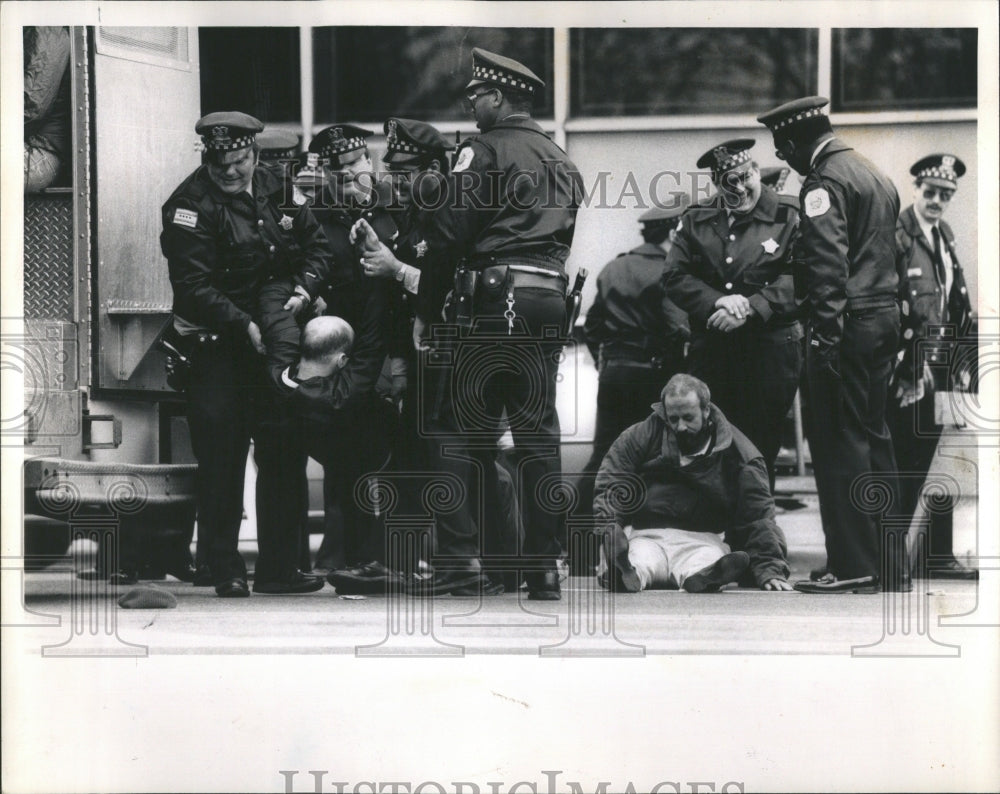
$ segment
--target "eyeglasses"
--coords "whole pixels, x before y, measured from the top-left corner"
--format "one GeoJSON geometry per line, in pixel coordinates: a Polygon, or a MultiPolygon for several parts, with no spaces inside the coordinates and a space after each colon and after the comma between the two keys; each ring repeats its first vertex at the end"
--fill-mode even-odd
{"type": "Polygon", "coordinates": [[[952,198],[954,194],[954,190],[929,186],[923,188],[922,194],[925,200],[929,200],[934,199],[935,195],[939,196],[942,202],[949,202],[952,198]]]}
{"type": "Polygon", "coordinates": [[[490,89],[488,90],[476,93],[471,93],[466,96],[470,108],[474,108],[476,101],[481,97],[487,94],[492,93],[494,89],[490,89]]]}

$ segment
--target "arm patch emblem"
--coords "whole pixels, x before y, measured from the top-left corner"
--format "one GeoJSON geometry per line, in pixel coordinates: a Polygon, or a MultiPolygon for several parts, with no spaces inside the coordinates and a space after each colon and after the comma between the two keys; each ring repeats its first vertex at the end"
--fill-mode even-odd
{"type": "Polygon", "coordinates": [[[471,146],[466,146],[459,154],[458,160],[453,168],[453,172],[460,172],[465,170],[472,164],[474,156],[474,152],[471,146]]]}
{"type": "Polygon", "coordinates": [[[825,188],[820,187],[812,190],[807,193],[804,200],[804,206],[805,212],[808,217],[816,217],[824,214],[830,209],[830,196],[825,188]]]}
{"type": "Polygon", "coordinates": [[[173,222],[175,224],[190,228],[197,228],[198,213],[187,209],[177,208],[174,213],[173,222]]]}

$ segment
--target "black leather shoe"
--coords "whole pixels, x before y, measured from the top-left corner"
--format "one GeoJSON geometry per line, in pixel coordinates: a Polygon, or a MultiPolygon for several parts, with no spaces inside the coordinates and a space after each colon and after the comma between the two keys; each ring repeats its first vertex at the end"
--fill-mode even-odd
{"type": "Polygon", "coordinates": [[[533,571],[525,573],[525,578],[528,588],[528,600],[536,600],[554,601],[562,599],[558,571],[553,569],[542,571],[533,571]]]}
{"type": "Polygon", "coordinates": [[[692,593],[706,593],[717,592],[725,585],[736,581],[749,566],[749,555],[741,550],[724,555],[711,565],[686,578],[683,584],[683,590],[692,593]]]}
{"type": "Polygon", "coordinates": [[[828,573],[818,581],[798,581],[793,586],[795,591],[812,594],[861,593],[879,593],[879,581],[877,576],[867,576],[849,579],[838,579],[832,574],[828,573]]]}
{"type": "Polygon", "coordinates": [[[350,568],[332,571],[326,577],[326,581],[330,583],[340,595],[358,595],[379,594],[391,591],[398,591],[402,589],[405,581],[403,576],[400,572],[392,570],[379,561],[372,561],[363,565],[350,568]]]}
{"type": "Polygon", "coordinates": [[[198,572],[194,565],[187,563],[182,563],[172,567],[167,567],[165,573],[177,579],[182,582],[190,583],[194,581],[198,572]]]}
{"type": "Polygon", "coordinates": [[[629,541],[622,527],[617,526],[605,533],[602,540],[606,561],[612,572],[609,581],[612,585],[611,589],[616,592],[639,592],[642,588],[638,574],[628,559],[629,541]]]}
{"type": "Polygon", "coordinates": [[[249,597],[250,591],[246,580],[242,578],[233,578],[214,586],[217,596],[225,598],[242,598],[249,597]]]}
{"type": "Polygon", "coordinates": [[[297,570],[289,579],[275,581],[262,581],[254,579],[253,593],[284,595],[313,593],[321,589],[325,586],[324,578],[307,575],[297,570]]]}
{"type": "Polygon", "coordinates": [[[214,585],[214,579],[210,570],[207,564],[202,563],[196,567],[195,573],[192,580],[193,586],[198,587],[208,587],[214,585]]]}
{"type": "Polygon", "coordinates": [[[941,564],[931,560],[927,573],[928,578],[937,579],[944,579],[974,581],[979,579],[979,572],[977,569],[969,568],[954,558],[941,564]]]}
{"type": "Polygon", "coordinates": [[[113,585],[130,585],[138,583],[138,577],[137,572],[124,570],[122,569],[110,575],[108,579],[108,582],[113,585]]]}
{"type": "Polygon", "coordinates": [[[474,587],[476,594],[496,594],[488,592],[490,588],[483,586],[489,580],[475,561],[461,568],[455,569],[435,569],[430,577],[416,580],[407,583],[407,592],[419,596],[435,596],[449,594],[458,590],[458,594],[470,593],[474,587]]]}

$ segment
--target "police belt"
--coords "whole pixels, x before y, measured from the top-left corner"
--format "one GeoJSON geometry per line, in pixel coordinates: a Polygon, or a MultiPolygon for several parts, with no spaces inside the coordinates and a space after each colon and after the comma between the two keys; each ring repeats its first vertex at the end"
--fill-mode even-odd
{"type": "Polygon", "coordinates": [[[865,296],[848,297],[846,303],[846,311],[860,311],[869,309],[888,308],[898,305],[898,297],[894,294],[887,295],[865,296]]]}
{"type": "Polygon", "coordinates": [[[600,347],[600,357],[606,361],[626,361],[658,367],[662,366],[667,363],[680,360],[683,355],[683,337],[679,335],[671,340],[673,347],[665,347],[661,344],[656,347],[635,343],[621,341],[602,343],[600,347]]]}
{"type": "Polygon", "coordinates": [[[468,269],[480,272],[493,268],[507,268],[510,274],[511,285],[516,288],[537,288],[555,291],[565,294],[568,283],[568,277],[564,271],[562,262],[547,256],[536,254],[510,254],[501,256],[495,255],[481,255],[470,257],[467,261],[468,269]]]}

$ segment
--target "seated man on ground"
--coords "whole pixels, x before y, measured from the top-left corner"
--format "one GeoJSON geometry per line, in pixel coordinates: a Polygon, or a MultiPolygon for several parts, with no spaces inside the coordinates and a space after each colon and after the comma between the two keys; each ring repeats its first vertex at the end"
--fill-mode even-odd
{"type": "Polygon", "coordinates": [[[595,483],[594,514],[603,543],[598,573],[601,584],[617,591],[681,588],[689,592],[714,592],[750,573],[761,590],[791,590],[784,535],[777,525],[766,465],[760,453],[711,401],[709,389],[703,382],[687,374],[677,374],[668,381],[649,418],[626,429],[612,445],[601,464],[595,483]]]}
{"type": "Polygon", "coordinates": [[[386,466],[395,426],[395,408],[391,403],[377,397],[366,385],[368,380],[349,362],[355,335],[350,325],[340,317],[322,316],[309,320],[302,333],[300,359],[291,365],[280,361],[280,355],[271,359],[272,378],[289,401],[299,421],[305,451],[328,470],[340,474],[336,481],[345,483],[344,492],[337,495],[343,509],[352,511],[351,521],[345,522],[345,527],[357,528],[360,536],[353,539],[352,547],[359,550],[359,561],[349,562],[352,567],[331,572],[326,579],[342,594],[378,593],[403,585],[403,576],[384,565],[385,539],[382,523],[359,504],[359,489],[374,485],[363,481],[386,466]]]}

